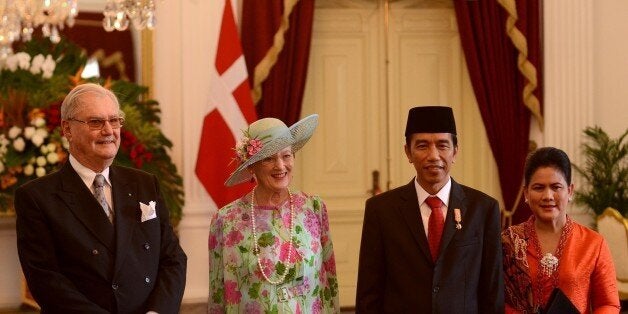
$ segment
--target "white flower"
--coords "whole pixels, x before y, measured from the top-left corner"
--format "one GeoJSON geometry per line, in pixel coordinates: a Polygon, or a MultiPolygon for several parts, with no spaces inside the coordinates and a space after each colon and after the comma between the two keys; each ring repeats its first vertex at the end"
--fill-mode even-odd
{"type": "Polygon", "coordinates": [[[48,151],[52,152],[55,151],[56,151],[57,145],[54,143],[49,143],[47,146],[48,151]]]}
{"type": "Polygon", "coordinates": [[[31,141],[36,147],[38,147],[43,144],[44,140],[44,138],[40,135],[36,133],[32,136],[31,141]]]}
{"type": "Polygon", "coordinates": [[[35,135],[38,135],[44,137],[42,138],[47,138],[48,136],[48,131],[44,128],[37,128],[35,132],[35,135]]]}
{"type": "Polygon", "coordinates": [[[18,60],[16,55],[12,55],[8,57],[5,64],[7,69],[8,69],[12,72],[15,72],[17,69],[18,64],[18,60]]]}
{"type": "Polygon", "coordinates": [[[21,152],[24,150],[25,146],[25,142],[23,138],[21,137],[19,137],[13,141],[13,146],[16,151],[21,152]]]}
{"type": "Polygon", "coordinates": [[[49,164],[55,164],[59,161],[59,157],[57,153],[56,152],[52,152],[48,154],[47,155],[47,160],[49,164]]]}
{"type": "Polygon", "coordinates": [[[47,145],[42,145],[40,148],[40,152],[45,155],[49,152],[47,145]]]}
{"type": "Polygon", "coordinates": [[[43,143],[45,139],[48,135],[48,132],[44,129],[37,129],[34,135],[32,136],[31,141],[36,147],[40,147],[43,143]]]}
{"type": "Polygon", "coordinates": [[[41,177],[45,175],[46,173],[46,172],[45,168],[41,167],[37,167],[36,170],[36,175],[37,177],[41,177]]]}
{"type": "Polygon", "coordinates": [[[46,125],[46,120],[40,117],[38,118],[36,118],[31,121],[31,125],[33,125],[39,128],[40,128],[46,125]]]}
{"type": "Polygon", "coordinates": [[[69,150],[69,142],[66,137],[62,137],[61,139],[63,148],[66,148],[64,149],[69,150]]]}
{"type": "Polygon", "coordinates": [[[37,74],[41,73],[41,68],[45,60],[45,57],[41,54],[37,54],[32,60],[30,70],[31,73],[36,75],[37,74]]]}
{"type": "Polygon", "coordinates": [[[36,159],[36,164],[41,167],[45,166],[47,163],[47,161],[45,157],[43,156],[38,156],[36,159]]]}
{"type": "Polygon", "coordinates": [[[8,135],[10,139],[14,139],[21,133],[22,129],[16,126],[14,126],[9,129],[8,135]]]}
{"type": "Polygon", "coordinates": [[[20,52],[14,55],[16,56],[19,68],[23,69],[24,70],[28,70],[30,66],[30,63],[31,57],[28,53],[22,52],[20,52]]]}
{"type": "Polygon", "coordinates": [[[30,139],[33,135],[35,132],[35,128],[31,126],[27,126],[29,127],[25,127],[24,132],[24,137],[28,139],[30,139]]]}
{"type": "Polygon", "coordinates": [[[44,78],[48,78],[52,77],[54,71],[56,66],[56,64],[51,55],[47,55],[46,59],[42,65],[42,70],[43,72],[42,77],[44,78]]]}
{"type": "Polygon", "coordinates": [[[27,176],[31,176],[34,172],[34,166],[31,164],[27,164],[24,168],[23,170],[25,175],[27,176]]]}

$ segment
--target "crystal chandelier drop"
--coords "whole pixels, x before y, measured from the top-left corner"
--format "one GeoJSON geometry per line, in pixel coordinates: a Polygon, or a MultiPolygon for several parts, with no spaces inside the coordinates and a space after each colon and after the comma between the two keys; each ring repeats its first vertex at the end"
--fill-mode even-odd
{"type": "Polygon", "coordinates": [[[103,12],[104,16],[103,22],[103,26],[106,31],[112,31],[117,30],[122,31],[127,29],[130,23],[137,31],[146,28],[153,29],[155,24],[155,0],[107,0],[105,8],[103,12]]]}
{"type": "Polygon", "coordinates": [[[41,26],[43,36],[48,37],[52,42],[56,43],[60,41],[59,29],[63,29],[65,24],[72,28],[78,12],[78,0],[0,0],[0,59],[5,58],[12,53],[11,43],[20,39],[27,41],[31,39],[34,29],[41,26]]]}

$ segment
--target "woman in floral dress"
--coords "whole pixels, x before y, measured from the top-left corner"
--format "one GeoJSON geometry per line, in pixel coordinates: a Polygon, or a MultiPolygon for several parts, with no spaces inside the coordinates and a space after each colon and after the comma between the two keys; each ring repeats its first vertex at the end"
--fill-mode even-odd
{"type": "Polygon", "coordinates": [[[224,184],[230,186],[255,179],[256,185],[251,192],[220,209],[212,218],[209,239],[209,313],[339,313],[339,307],[335,263],[326,207],[321,198],[289,189],[294,163],[294,154],[308,141],[317,125],[318,115],[310,115],[289,128],[279,119],[265,118],[252,123],[235,149],[239,166],[224,184]]]}

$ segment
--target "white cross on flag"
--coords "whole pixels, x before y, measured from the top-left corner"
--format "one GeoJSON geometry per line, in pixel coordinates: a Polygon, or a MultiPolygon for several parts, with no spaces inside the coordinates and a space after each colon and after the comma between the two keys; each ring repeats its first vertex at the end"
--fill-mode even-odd
{"type": "Polygon", "coordinates": [[[231,0],[225,0],[215,62],[215,68],[211,68],[209,111],[204,117],[195,171],[198,178],[211,197],[219,208],[240,197],[251,189],[250,185],[246,184],[228,188],[224,186],[224,182],[238,165],[233,159],[235,153],[233,149],[237,140],[242,136],[242,130],[247,128],[248,124],[256,120],[256,115],[254,105],[252,101],[246,66],[236,25],[231,0]]]}

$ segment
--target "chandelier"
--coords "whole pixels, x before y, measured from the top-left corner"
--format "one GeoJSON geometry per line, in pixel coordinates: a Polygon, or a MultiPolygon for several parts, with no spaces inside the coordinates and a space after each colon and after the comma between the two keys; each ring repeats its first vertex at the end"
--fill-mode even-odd
{"type": "MultiPolygon", "coordinates": [[[[0,0],[0,61],[13,54],[11,46],[17,40],[30,41],[35,28],[41,26],[43,36],[48,38],[54,43],[58,43],[61,39],[58,31],[63,29],[65,25],[73,27],[78,11],[78,0],[0,0]]],[[[155,0],[107,0],[104,10],[103,27],[107,32],[117,30],[122,31],[128,29],[130,23],[137,31],[146,28],[153,29],[155,22],[155,0]]]]}
{"type": "Polygon", "coordinates": [[[11,44],[20,38],[24,41],[30,40],[35,28],[42,26],[42,35],[49,38],[52,42],[56,43],[60,41],[59,29],[63,29],[65,23],[71,27],[74,23],[74,19],[78,13],[77,4],[78,0],[0,0],[0,59],[5,58],[12,53],[11,44]]]}
{"type": "Polygon", "coordinates": [[[125,31],[131,23],[136,30],[140,30],[146,28],[153,29],[155,24],[155,5],[154,0],[107,0],[104,11],[103,27],[108,32],[116,30],[125,31]]]}

